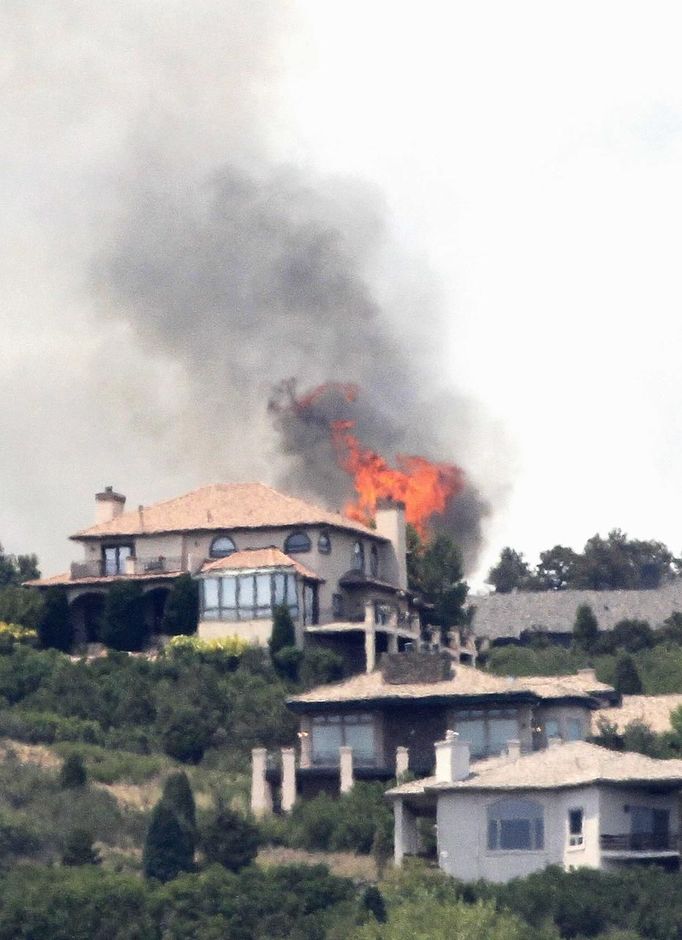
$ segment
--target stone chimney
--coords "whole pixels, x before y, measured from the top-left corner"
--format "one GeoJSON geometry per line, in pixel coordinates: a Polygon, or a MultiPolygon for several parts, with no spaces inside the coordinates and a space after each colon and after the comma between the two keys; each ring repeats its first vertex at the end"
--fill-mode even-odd
{"type": "Polygon", "coordinates": [[[126,500],[125,496],[114,491],[112,486],[106,486],[102,492],[97,493],[95,497],[96,503],[95,524],[108,522],[116,518],[122,514],[124,510],[126,500]]]}
{"type": "Polygon", "coordinates": [[[449,783],[466,779],[469,774],[470,752],[469,743],[461,740],[457,731],[447,730],[444,741],[435,742],[436,760],[435,778],[438,782],[449,783]]]}
{"type": "Polygon", "coordinates": [[[384,570],[381,574],[382,579],[397,585],[403,590],[407,589],[406,535],[405,512],[405,503],[391,500],[380,500],[377,504],[375,516],[376,530],[378,534],[389,540],[390,546],[384,554],[385,563],[384,570]]]}

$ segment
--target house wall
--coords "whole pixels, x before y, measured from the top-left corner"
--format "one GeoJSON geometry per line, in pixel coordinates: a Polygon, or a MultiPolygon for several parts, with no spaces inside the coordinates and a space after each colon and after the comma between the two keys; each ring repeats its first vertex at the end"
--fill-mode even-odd
{"type": "Polygon", "coordinates": [[[98,561],[102,556],[102,544],[133,544],[136,557],[141,558],[155,558],[161,556],[168,558],[183,558],[183,534],[158,534],[160,535],[140,536],[128,538],[119,536],[95,541],[88,541],[83,543],[85,561],[98,561]]]}
{"type": "MultiPolygon", "coordinates": [[[[576,719],[581,722],[583,731],[582,736],[582,741],[590,734],[591,720],[591,712],[589,708],[576,705],[549,705],[538,707],[535,711],[536,724],[544,728],[547,721],[554,720],[559,723],[560,735],[563,740],[569,740],[568,727],[570,719],[576,719]]],[[[543,732],[541,732],[543,746],[546,746],[547,742],[543,732]]]]}
{"type": "Polygon", "coordinates": [[[238,636],[252,644],[265,647],[271,635],[273,622],[271,618],[254,620],[234,622],[222,621],[200,621],[197,630],[199,638],[204,640],[219,639],[234,636],[238,636]]]}
{"type": "Polygon", "coordinates": [[[448,874],[465,881],[481,878],[496,882],[504,882],[515,877],[522,877],[552,864],[599,867],[599,798],[596,786],[581,788],[533,793],[518,791],[481,793],[464,791],[445,794],[439,797],[437,812],[439,865],[448,874]],[[532,799],[544,807],[544,849],[535,851],[491,851],[487,849],[488,807],[502,798],[517,799],[532,799]],[[580,807],[584,810],[584,843],[582,847],[569,848],[568,810],[580,807]]]}
{"type": "Polygon", "coordinates": [[[631,814],[625,810],[625,806],[644,806],[659,809],[668,809],[670,813],[670,833],[679,833],[679,802],[677,794],[663,793],[652,793],[643,788],[629,788],[603,787],[600,792],[601,833],[614,835],[629,834],[631,830],[631,814]]]}

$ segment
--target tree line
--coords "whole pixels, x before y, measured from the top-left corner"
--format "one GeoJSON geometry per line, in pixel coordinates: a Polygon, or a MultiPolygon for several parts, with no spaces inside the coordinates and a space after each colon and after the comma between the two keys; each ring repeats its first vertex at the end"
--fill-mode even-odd
{"type": "Polygon", "coordinates": [[[553,591],[571,589],[605,590],[657,588],[666,580],[679,575],[682,570],[682,559],[675,557],[669,548],[661,541],[630,539],[621,529],[613,529],[605,539],[598,534],[587,540],[581,553],[567,546],[557,545],[540,553],[539,563],[532,569],[521,553],[510,547],[503,548],[497,564],[490,569],[486,582],[492,585],[496,593],[509,593],[513,591],[553,591]]]}

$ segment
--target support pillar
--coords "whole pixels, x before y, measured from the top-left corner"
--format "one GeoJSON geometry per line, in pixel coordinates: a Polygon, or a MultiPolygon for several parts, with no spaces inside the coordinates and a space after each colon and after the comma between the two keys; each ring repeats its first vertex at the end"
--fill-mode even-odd
{"type": "Polygon", "coordinates": [[[281,748],[281,755],[282,774],[281,783],[281,808],[283,812],[291,812],[297,799],[296,782],[296,756],[294,748],[281,748]]]}
{"type": "Polygon", "coordinates": [[[407,747],[403,746],[398,746],[396,750],[396,778],[399,782],[409,770],[409,751],[407,747]]]}
{"type": "Polygon", "coordinates": [[[372,600],[365,603],[365,620],[364,618],[365,637],[366,672],[370,673],[374,671],[376,664],[376,630],[374,610],[374,604],[372,600]]]}
{"type": "Polygon", "coordinates": [[[348,792],[352,789],[354,783],[353,768],[352,747],[348,746],[342,746],[339,748],[340,760],[340,791],[342,794],[348,792]]]}
{"type": "Polygon", "coordinates": [[[403,799],[396,799],[393,804],[394,812],[394,860],[397,867],[401,865],[404,855],[412,855],[417,854],[419,845],[416,816],[405,806],[403,799]]]}
{"type": "Polygon", "coordinates": [[[312,719],[308,716],[301,716],[300,729],[298,735],[300,746],[300,768],[308,768],[312,766],[312,719]]]}
{"type": "Polygon", "coordinates": [[[253,748],[252,754],[251,812],[258,818],[272,813],[272,794],[270,785],[266,779],[267,761],[267,750],[263,748],[253,748]]]}

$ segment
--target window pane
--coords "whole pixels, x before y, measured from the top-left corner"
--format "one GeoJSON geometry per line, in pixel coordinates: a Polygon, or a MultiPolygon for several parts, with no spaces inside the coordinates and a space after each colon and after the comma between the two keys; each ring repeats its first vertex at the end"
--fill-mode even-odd
{"type": "Polygon", "coordinates": [[[583,722],[579,719],[569,718],[567,722],[567,741],[573,741],[582,740],[583,736],[583,722]]]}
{"type": "Polygon", "coordinates": [[[366,764],[374,763],[375,758],[374,747],[374,732],[373,725],[369,724],[345,724],[345,743],[353,748],[353,761],[356,762],[366,764]]]}
{"type": "Polygon", "coordinates": [[[256,585],[256,606],[260,608],[266,607],[269,611],[272,605],[271,579],[270,574],[260,574],[255,577],[256,585]]]}
{"type": "Polygon", "coordinates": [[[204,609],[213,609],[218,607],[218,579],[213,578],[203,579],[203,587],[204,609]]]}
{"type": "Polygon", "coordinates": [[[276,605],[284,604],[286,591],[286,576],[282,573],[276,573],[274,576],[274,586],[273,603],[276,605]]]}
{"type": "Polygon", "coordinates": [[[458,721],[456,729],[459,733],[462,740],[467,741],[470,745],[470,752],[472,756],[481,756],[486,753],[485,732],[485,725],[483,720],[475,720],[471,721],[458,721]]]}
{"type": "Polygon", "coordinates": [[[303,532],[296,532],[287,537],[284,544],[284,552],[288,554],[308,552],[311,548],[311,541],[307,534],[303,532]]]}
{"type": "Polygon", "coordinates": [[[248,612],[250,608],[253,608],[255,599],[254,580],[253,575],[239,576],[239,610],[248,612]]]}
{"type": "Polygon", "coordinates": [[[231,538],[224,536],[213,539],[209,552],[211,558],[219,558],[226,557],[233,553],[237,548],[231,538]]]}
{"type": "Polygon", "coordinates": [[[328,724],[322,725],[313,725],[312,734],[312,755],[314,764],[315,763],[336,765],[339,760],[339,748],[342,744],[342,728],[340,723],[333,725],[328,724]]]}
{"type": "Polygon", "coordinates": [[[532,847],[531,842],[531,824],[529,819],[501,819],[499,823],[500,831],[500,848],[509,850],[518,849],[529,849],[532,847]]]}
{"type": "Polygon", "coordinates": [[[572,835],[581,835],[583,828],[583,814],[582,810],[571,810],[569,813],[569,833],[572,835]]]}
{"type": "Polygon", "coordinates": [[[554,719],[550,719],[545,721],[545,734],[548,739],[553,737],[560,738],[560,729],[558,720],[554,719]]]}
{"type": "Polygon", "coordinates": [[[506,745],[507,741],[519,738],[519,733],[518,722],[514,719],[496,719],[489,722],[489,753],[494,754],[500,754],[506,745]]]}
{"type": "Polygon", "coordinates": [[[222,594],[221,605],[222,607],[234,610],[236,607],[236,589],[237,581],[236,577],[226,577],[221,579],[221,586],[222,594]]]}

